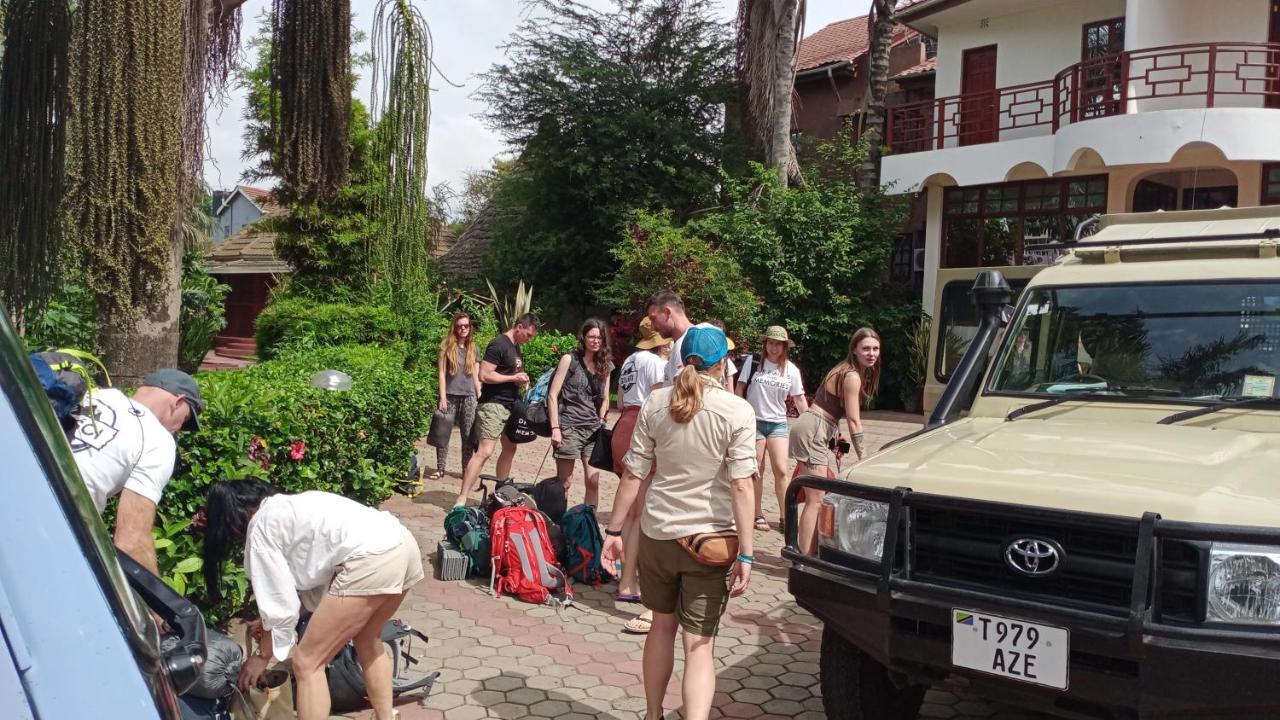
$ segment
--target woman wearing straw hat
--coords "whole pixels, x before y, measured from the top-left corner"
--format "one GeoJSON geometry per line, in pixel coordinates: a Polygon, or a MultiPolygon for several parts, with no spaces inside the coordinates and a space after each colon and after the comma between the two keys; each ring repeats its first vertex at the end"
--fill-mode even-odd
{"type": "Polygon", "coordinates": [[[749,356],[743,365],[736,387],[736,392],[746,398],[756,414],[756,452],[759,471],[755,479],[755,528],[761,530],[771,529],[762,511],[764,463],[767,454],[773,471],[774,489],[780,512],[785,502],[785,495],[789,482],[787,467],[789,455],[789,432],[786,403],[788,398],[793,398],[799,413],[807,412],[807,406],[801,373],[794,363],[789,361],[789,350],[795,346],[783,326],[769,326],[760,337],[763,351],[759,356],[749,356]]]}
{"type": "MultiPolygon", "coordinates": [[[[615,468],[623,468],[623,458],[629,447],[640,409],[655,385],[662,383],[673,340],[662,336],[655,329],[647,316],[641,321],[639,329],[640,340],[635,344],[636,351],[625,360],[620,368],[618,405],[621,415],[613,427],[611,448],[615,468]]],[[[628,559],[636,556],[639,543],[639,515],[644,502],[636,502],[625,521],[623,527],[624,557],[618,583],[617,601],[635,603],[640,602],[638,573],[634,562],[628,559]]],[[[648,481],[647,477],[640,490],[639,498],[643,499],[648,481]]],[[[643,625],[635,624],[636,629],[647,629],[648,621],[646,617],[643,625]]]]}

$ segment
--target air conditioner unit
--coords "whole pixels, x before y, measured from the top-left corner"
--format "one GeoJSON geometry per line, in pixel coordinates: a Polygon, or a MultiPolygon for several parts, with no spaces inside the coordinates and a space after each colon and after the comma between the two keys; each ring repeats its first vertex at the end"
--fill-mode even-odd
{"type": "Polygon", "coordinates": [[[925,253],[924,249],[916,249],[912,251],[912,272],[923,272],[925,269],[925,253]]]}

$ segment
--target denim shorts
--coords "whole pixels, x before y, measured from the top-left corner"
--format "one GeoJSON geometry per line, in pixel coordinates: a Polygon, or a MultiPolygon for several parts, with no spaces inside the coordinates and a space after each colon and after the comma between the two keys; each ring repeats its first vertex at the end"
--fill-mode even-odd
{"type": "Polygon", "coordinates": [[[756,439],[759,440],[771,438],[785,438],[789,437],[789,427],[787,421],[774,422],[756,419],[756,439]]]}

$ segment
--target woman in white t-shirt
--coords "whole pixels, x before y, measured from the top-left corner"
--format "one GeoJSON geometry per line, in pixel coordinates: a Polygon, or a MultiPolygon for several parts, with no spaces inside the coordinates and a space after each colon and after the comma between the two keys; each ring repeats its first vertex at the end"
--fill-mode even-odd
{"type": "Polygon", "coordinates": [[[783,326],[771,326],[762,334],[763,360],[757,355],[750,356],[744,363],[736,388],[737,393],[744,396],[755,411],[756,419],[756,445],[758,473],[755,478],[755,527],[761,530],[771,529],[761,510],[765,454],[769,456],[780,513],[785,503],[785,494],[789,484],[787,469],[789,454],[789,431],[786,400],[793,397],[799,414],[808,410],[800,370],[789,359],[789,351],[794,345],[783,326]]]}
{"type": "MultiPolygon", "coordinates": [[[[664,337],[653,329],[651,321],[646,317],[641,322],[639,328],[640,339],[635,346],[637,351],[629,356],[623,363],[620,370],[618,405],[621,415],[613,427],[611,447],[615,468],[623,468],[623,458],[628,450],[641,407],[655,385],[661,386],[673,340],[664,337]]],[[[627,558],[635,558],[639,545],[639,516],[644,502],[636,502],[624,524],[624,555],[616,599],[621,602],[636,603],[640,601],[638,575],[635,564],[627,558]]],[[[640,496],[647,486],[647,479],[640,496]]]]}
{"type": "Polygon", "coordinates": [[[421,552],[414,537],[394,516],[333,493],[314,491],[281,495],[273,486],[255,479],[212,483],[206,499],[203,564],[207,593],[215,602],[220,599],[221,570],[232,546],[243,541],[246,569],[261,619],[261,652],[245,659],[238,681],[243,690],[256,685],[272,657],[281,662],[289,660],[296,683],[295,706],[299,720],[323,720],[330,715],[330,695],[325,668],[348,641],[353,641],[377,720],[392,720],[392,665],[381,640],[381,629],[401,605],[407,591],[423,578],[421,552]],[[303,606],[314,611],[299,642],[296,629],[303,606]]]}

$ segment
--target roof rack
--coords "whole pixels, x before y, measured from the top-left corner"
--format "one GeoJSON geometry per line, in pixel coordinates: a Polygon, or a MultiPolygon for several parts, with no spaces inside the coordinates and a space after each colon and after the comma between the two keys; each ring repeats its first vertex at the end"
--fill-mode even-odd
{"type": "MultiPolygon", "coordinates": [[[[1139,238],[1098,243],[1098,246],[1112,248],[1183,243],[1205,243],[1225,241],[1280,239],[1280,227],[1271,227],[1259,231],[1216,235],[1192,235],[1152,238],[1139,238]]],[[[1102,220],[1102,215],[1096,214],[1081,222],[1076,228],[1072,240],[1037,244],[1027,246],[1024,251],[1063,251],[1072,249],[1080,245],[1084,230],[1096,225],[1102,220]]]]}

